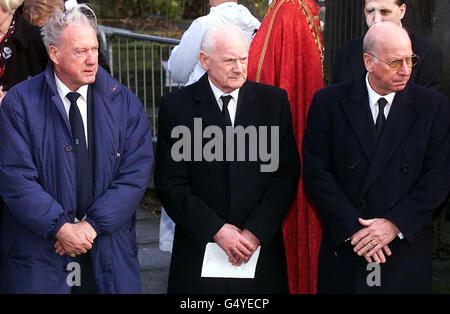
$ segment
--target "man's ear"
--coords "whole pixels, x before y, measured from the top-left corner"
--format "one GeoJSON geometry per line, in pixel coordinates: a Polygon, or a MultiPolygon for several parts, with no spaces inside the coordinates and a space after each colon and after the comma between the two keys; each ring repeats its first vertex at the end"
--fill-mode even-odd
{"type": "Polygon", "coordinates": [[[400,6],[400,10],[401,14],[400,19],[403,19],[405,15],[406,11],[406,4],[404,4],[400,6]]]}
{"type": "Polygon", "coordinates": [[[209,70],[209,63],[208,56],[204,51],[200,51],[199,56],[199,60],[201,65],[206,72],[209,70]]]}
{"type": "Polygon", "coordinates": [[[367,53],[364,53],[363,56],[363,58],[366,70],[367,70],[368,73],[373,72],[374,57],[371,55],[367,53]]]}
{"type": "Polygon", "coordinates": [[[58,48],[52,45],[49,46],[49,52],[48,50],[49,57],[54,64],[59,64],[58,60],[59,50],[58,48]]]}

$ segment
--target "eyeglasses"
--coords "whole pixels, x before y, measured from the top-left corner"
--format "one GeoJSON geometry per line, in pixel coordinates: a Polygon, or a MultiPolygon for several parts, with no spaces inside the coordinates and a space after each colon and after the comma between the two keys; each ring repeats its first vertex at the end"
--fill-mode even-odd
{"type": "Polygon", "coordinates": [[[419,60],[419,58],[417,55],[413,54],[412,55],[405,58],[393,60],[389,62],[386,61],[370,53],[367,53],[370,55],[385,63],[393,70],[397,70],[402,67],[404,61],[405,61],[407,66],[411,68],[416,65],[419,60]]]}

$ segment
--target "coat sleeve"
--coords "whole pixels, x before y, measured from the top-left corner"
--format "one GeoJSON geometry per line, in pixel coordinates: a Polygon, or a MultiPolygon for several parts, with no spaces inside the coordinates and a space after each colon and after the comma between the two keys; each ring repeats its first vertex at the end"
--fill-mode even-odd
{"type": "Polygon", "coordinates": [[[86,221],[92,225],[98,234],[108,235],[112,233],[124,224],[135,213],[141,199],[148,185],[153,161],[153,155],[152,138],[150,124],[148,118],[142,105],[135,95],[129,95],[127,100],[129,105],[122,108],[128,108],[128,112],[122,111],[122,115],[127,117],[125,131],[125,141],[120,164],[115,177],[109,187],[102,196],[96,199],[87,211],[86,216],[86,221]]]}
{"type": "Polygon", "coordinates": [[[155,187],[163,205],[170,218],[177,224],[177,228],[183,229],[185,233],[190,235],[201,245],[210,241],[225,223],[201,198],[193,194],[190,187],[191,181],[190,175],[187,163],[183,161],[175,162],[171,155],[171,149],[176,140],[171,137],[172,129],[176,126],[173,118],[173,114],[170,110],[166,102],[166,97],[162,97],[160,103],[158,135],[155,166],[155,187]]]}
{"type": "Polygon", "coordinates": [[[298,149],[293,132],[292,119],[287,93],[283,91],[281,106],[281,112],[279,132],[279,162],[278,169],[272,173],[270,182],[261,200],[255,209],[250,212],[243,226],[245,228],[249,230],[260,240],[262,244],[267,244],[280,229],[283,221],[291,205],[296,193],[301,170],[300,158],[298,149]]]}
{"type": "Polygon", "coordinates": [[[450,106],[448,101],[443,101],[440,106],[440,110],[437,112],[435,120],[432,126],[431,134],[428,141],[427,148],[422,164],[422,169],[419,177],[413,187],[404,199],[391,211],[384,217],[395,224],[410,243],[413,243],[416,236],[431,217],[434,211],[446,198],[450,189],[450,106]]]}
{"type": "Polygon", "coordinates": [[[334,164],[332,136],[332,119],[326,116],[321,107],[321,103],[316,94],[313,99],[308,115],[306,128],[302,144],[303,162],[303,182],[306,190],[312,199],[317,208],[320,217],[324,222],[331,235],[335,242],[336,246],[341,244],[355,233],[362,228],[357,221],[361,216],[358,210],[342,189],[334,173],[334,164]]]}
{"type": "Polygon", "coordinates": [[[42,238],[52,238],[63,224],[70,221],[60,204],[44,190],[39,181],[39,173],[34,163],[30,139],[31,137],[24,112],[21,108],[20,98],[16,91],[11,91],[5,97],[0,108],[0,193],[4,200],[9,211],[14,218],[34,233],[42,238]]]}

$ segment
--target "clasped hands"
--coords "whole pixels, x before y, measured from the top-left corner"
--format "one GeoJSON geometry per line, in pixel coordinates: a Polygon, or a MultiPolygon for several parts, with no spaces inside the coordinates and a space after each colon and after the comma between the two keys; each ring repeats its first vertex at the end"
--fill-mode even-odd
{"type": "Polygon", "coordinates": [[[377,264],[386,262],[386,258],[385,254],[389,257],[392,253],[388,245],[396,237],[399,232],[399,230],[393,223],[386,219],[380,218],[370,219],[366,220],[359,218],[359,223],[364,227],[353,235],[351,238],[351,244],[354,246],[353,251],[360,256],[364,256],[368,263],[372,262],[372,257],[377,264]]]}
{"type": "Polygon", "coordinates": [[[229,262],[234,266],[239,266],[243,263],[247,263],[259,245],[260,243],[259,239],[254,235],[247,229],[241,230],[237,227],[233,225],[229,224],[224,224],[220,230],[216,234],[213,238],[218,245],[224,250],[228,257],[229,262]]]}
{"type": "Polygon", "coordinates": [[[93,227],[86,221],[84,221],[77,223],[65,223],[58,231],[55,236],[57,240],[54,246],[56,253],[62,256],[66,254],[72,257],[83,254],[87,253],[92,247],[93,242],[97,235],[97,234],[93,227]]]}

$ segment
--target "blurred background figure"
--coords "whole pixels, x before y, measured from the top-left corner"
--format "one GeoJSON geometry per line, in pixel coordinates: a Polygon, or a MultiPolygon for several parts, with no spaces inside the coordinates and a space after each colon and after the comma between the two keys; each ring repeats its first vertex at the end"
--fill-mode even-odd
{"type": "MultiPolygon", "coordinates": [[[[60,9],[62,11],[72,8],[76,5],[76,0],[74,6],[68,1],[65,2],[61,0],[25,0],[22,9],[22,14],[30,23],[40,27],[45,26],[47,17],[51,15],[56,9],[60,9]]],[[[104,55],[99,48],[98,58],[98,62],[100,66],[101,66],[110,73],[110,68],[104,55]]],[[[88,3],[88,1],[79,1],[79,3],[88,3]]]]}
{"type": "Polygon", "coordinates": [[[249,10],[242,5],[239,5],[237,0],[209,0],[211,7],[209,14],[198,18],[194,20],[188,29],[182,36],[180,44],[175,47],[172,51],[168,62],[168,66],[174,81],[189,85],[197,81],[205,72],[201,66],[198,57],[200,50],[200,42],[205,30],[215,25],[224,24],[233,24],[240,28],[246,38],[249,46],[255,32],[259,28],[260,24],[259,20],[251,14],[249,10]]]}
{"type": "MultiPolygon", "coordinates": [[[[0,0],[0,105],[8,90],[15,85],[29,78],[42,72],[46,67],[48,60],[48,55],[42,40],[39,27],[31,24],[19,13],[16,11],[22,4],[24,0],[0,0]]],[[[2,230],[3,200],[0,196],[0,240],[2,230]]],[[[0,257],[2,253],[0,250],[0,257]]]]}
{"type": "Polygon", "coordinates": [[[23,0],[0,0],[0,31],[1,35],[0,50],[0,103],[4,96],[6,91],[15,85],[30,77],[38,74],[44,70],[48,60],[48,56],[42,40],[39,27],[32,25],[21,15],[15,11],[23,2],[23,0]]]}
{"type": "Polygon", "coordinates": [[[45,25],[46,19],[49,15],[51,15],[56,8],[58,8],[62,11],[64,11],[64,2],[61,0],[25,0],[23,7],[23,15],[30,23],[41,27],[45,25]]]}
{"type": "MultiPolygon", "coordinates": [[[[318,13],[318,8],[313,0],[298,0],[294,1],[272,0],[263,21],[251,44],[249,54],[248,79],[286,89],[291,107],[294,131],[299,149],[306,125],[306,117],[313,94],[324,86],[322,61],[323,55],[323,42],[318,13]]],[[[284,221],[283,228],[286,251],[289,284],[291,293],[315,293],[317,284],[317,263],[322,231],[316,211],[312,203],[305,195],[302,179],[300,179],[295,199],[284,221]]]]}
{"type": "Polygon", "coordinates": [[[87,0],[64,0],[64,5],[66,10],[69,10],[79,4],[85,3],[83,4],[87,4],[90,2],[87,0]]]}
{"type": "MultiPolygon", "coordinates": [[[[412,42],[412,48],[414,53],[420,57],[419,61],[413,69],[410,80],[419,85],[439,91],[443,66],[443,58],[441,50],[436,45],[426,38],[406,29],[412,42]]],[[[366,69],[363,62],[363,37],[359,37],[346,43],[339,49],[332,74],[332,79],[333,83],[348,81],[359,77],[366,73],[366,69]]],[[[407,13],[407,6],[405,0],[365,0],[364,14],[367,26],[369,28],[378,23],[385,21],[394,23],[403,27],[402,21],[407,13]]]]}

